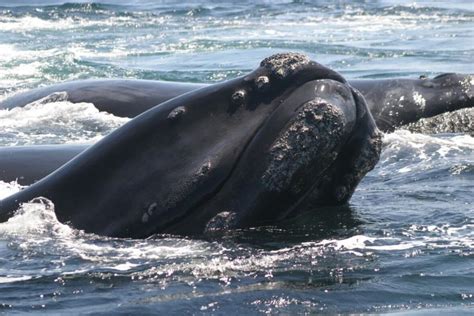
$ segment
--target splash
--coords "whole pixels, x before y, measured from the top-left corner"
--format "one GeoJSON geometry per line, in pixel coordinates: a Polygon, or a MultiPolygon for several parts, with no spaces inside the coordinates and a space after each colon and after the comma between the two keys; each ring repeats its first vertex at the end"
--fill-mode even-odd
{"type": "Polygon", "coordinates": [[[16,182],[5,182],[0,180],[0,200],[8,196],[20,191],[23,187],[16,182]]]}
{"type": "MultiPolygon", "coordinates": [[[[30,256],[39,252],[45,255],[79,258],[86,264],[97,265],[105,269],[124,271],[130,270],[145,261],[152,260],[157,261],[176,258],[186,258],[190,259],[205,255],[211,247],[207,242],[165,237],[159,239],[139,240],[132,240],[103,237],[83,232],[58,221],[54,209],[54,205],[49,199],[39,197],[23,204],[8,221],[0,224],[0,240],[11,240],[11,246],[30,256]]],[[[0,199],[19,191],[22,187],[16,183],[7,183],[0,181],[0,199]]],[[[71,273],[67,268],[66,272],[71,273]]]]}
{"type": "MultiPolygon", "coordinates": [[[[28,237],[32,237],[40,235],[52,237],[58,237],[56,236],[66,237],[71,235],[73,231],[69,226],[59,223],[54,212],[54,206],[52,202],[44,198],[36,198],[31,201],[23,204],[7,222],[0,224],[0,236],[5,235],[12,237],[18,237],[23,238],[28,237]]],[[[32,242],[37,243],[39,239],[33,239],[32,242]]]]}
{"type": "Polygon", "coordinates": [[[60,98],[53,98],[49,96],[43,99],[34,102],[22,107],[15,108],[8,110],[0,110],[0,145],[5,146],[46,144],[79,143],[95,142],[109,133],[113,130],[127,122],[129,118],[121,118],[105,112],[101,112],[91,103],[72,103],[60,98]]]}
{"type": "Polygon", "coordinates": [[[400,173],[405,173],[410,172],[411,176],[431,170],[439,170],[443,168],[451,169],[455,164],[468,165],[474,165],[474,161],[472,154],[474,151],[474,137],[467,135],[437,135],[439,136],[413,133],[405,130],[399,130],[392,133],[384,135],[384,147],[379,164],[372,175],[386,176],[393,177],[400,173]]]}

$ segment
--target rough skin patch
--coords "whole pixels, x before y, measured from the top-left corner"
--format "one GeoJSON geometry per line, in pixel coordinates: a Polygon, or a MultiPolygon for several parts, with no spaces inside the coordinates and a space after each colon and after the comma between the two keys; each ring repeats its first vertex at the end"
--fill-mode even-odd
{"type": "Polygon", "coordinates": [[[183,179],[177,183],[173,187],[172,193],[160,203],[160,209],[171,209],[177,207],[178,203],[184,200],[207,178],[212,168],[212,164],[210,160],[206,160],[201,166],[190,178],[183,179]]]}
{"type": "Polygon", "coordinates": [[[206,160],[194,173],[191,177],[181,179],[170,188],[169,193],[165,196],[149,203],[149,205],[144,207],[141,219],[141,223],[147,223],[153,215],[155,215],[157,210],[163,211],[175,208],[204,182],[212,171],[212,164],[210,160],[206,160]]]}
{"type": "Polygon", "coordinates": [[[451,112],[443,113],[433,117],[420,119],[419,121],[411,123],[402,127],[412,132],[421,133],[428,133],[432,134],[441,133],[469,133],[474,136],[474,108],[466,108],[451,112]]]}
{"type": "Polygon", "coordinates": [[[239,106],[243,105],[245,102],[246,97],[246,93],[245,90],[238,90],[232,94],[231,100],[234,105],[239,106]]]}
{"type": "Polygon", "coordinates": [[[142,222],[144,223],[148,222],[149,218],[154,214],[152,213],[156,210],[157,206],[157,204],[158,203],[154,202],[149,205],[147,210],[142,216],[142,222]]]}
{"type": "Polygon", "coordinates": [[[340,202],[344,202],[350,199],[358,184],[367,173],[373,169],[379,160],[383,142],[382,141],[382,133],[377,129],[372,136],[367,139],[361,147],[357,157],[351,165],[352,173],[343,176],[344,182],[336,189],[335,193],[336,199],[340,202]]]}
{"type": "Polygon", "coordinates": [[[224,212],[219,213],[210,220],[209,221],[206,226],[205,231],[206,232],[212,232],[223,231],[231,228],[235,226],[236,222],[236,213],[226,211],[224,212]]]}
{"type": "Polygon", "coordinates": [[[261,62],[260,66],[269,69],[274,76],[281,78],[283,78],[293,73],[304,66],[310,63],[310,59],[306,55],[297,53],[282,53],[273,55],[265,59],[261,62]]]}
{"type": "Polygon", "coordinates": [[[351,153],[354,158],[350,160],[344,160],[344,166],[347,171],[341,174],[339,168],[337,167],[323,177],[320,183],[308,197],[306,202],[310,205],[314,202],[316,205],[320,199],[328,199],[337,204],[341,204],[347,202],[351,197],[360,181],[368,172],[374,168],[378,161],[380,156],[382,145],[382,134],[379,130],[375,130],[372,134],[362,141],[358,146],[357,150],[351,153]]]}
{"type": "Polygon", "coordinates": [[[418,92],[416,90],[413,94],[413,99],[416,105],[417,105],[423,110],[425,109],[426,105],[426,101],[422,95],[418,92]]]}
{"type": "Polygon", "coordinates": [[[470,75],[471,76],[467,76],[464,80],[460,81],[460,83],[463,89],[463,92],[467,94],[468,96],[472,98],[473,97],[474,83],[474,76],[470,75]]]}
{"type": "Polygon", "coordinates": [[[256,79],[255,80],[255,84],[258,89],[264,91],[262,90],[267,90],[265,89],[269,88],[270,84],[269,78],[266,76],[260,76],[256,79]]]}
{"type": "Polygon", "coordinates": [[[64,91],[60,92],[55,92],[34,102],[34,104],[45,104],[57,102],[67,101],[69,96],[68,97],[68,93],[64,91]]]}
{"type": "Polygon", "coordinates": [[[183,106],[178,106],[170,112],[167,118],[173,121],[178,119],[183,116],[186,112],[186,108],[183,106]]]}
{"type": "Polygon", "coordinates": [[[326,159],[333,160],[337,154],[334,149],[341,140],[344,126],[343,120],[344,116],[341,110],[321,100],[316,99],[303,105],[294,119],[283,131],[270,148],[270,162],[267,169],[262,176],[262,182],[269,191],[279,192],[288,189],[296,173],[303,168],[306,168],[315,163],[322,164],[321,160],[326,159]]]}

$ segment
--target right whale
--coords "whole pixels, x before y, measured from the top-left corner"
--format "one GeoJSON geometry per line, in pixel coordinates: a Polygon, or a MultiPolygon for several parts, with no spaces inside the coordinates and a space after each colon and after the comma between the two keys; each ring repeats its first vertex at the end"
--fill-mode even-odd
{"type": "MultiPolygon", "coordinates": [[[[446,73],[437,76],[431,79],[422,76],[418,79],[394,79],[372,80],[359,80],[351,81],[351,84],[362,93],[376,122],[379,129],[385,132],[391,132],[400,127],[408,124],[416,122],[423,118],[430,118],[440,114],[466,108],[474,108],[474,76],[467,74],[446,73]]],[[[474,118],[472,118],[470,124],[474,124],[474,118]]]]}
{"type": "Polygon", "coordinates": [[[265,59],[256,70],[244,76],[189,92],[148,110],[114,131],[51,174],[25,189],[0,201],[0,221],[7,221],[21,205],[38,197],[44,197],[54,203],[54,210],[59,221],[90,233],[117,237],[142,238],[158,233],[187,235],[200,234],[204,232],[262,225],[292,216],[310,207],[321,207],[346,204],[359,182],[378,163],[381,147],[381,135],[362,95],[348,84],[341,75],[299,54],[289,53],[275,55],[265,59]]]}

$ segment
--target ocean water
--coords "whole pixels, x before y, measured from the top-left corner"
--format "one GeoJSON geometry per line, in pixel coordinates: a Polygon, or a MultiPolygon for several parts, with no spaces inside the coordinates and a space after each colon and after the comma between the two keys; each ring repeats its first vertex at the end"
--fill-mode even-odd
{"type": "MultiPolygon", "coordinates": [[[[379,165],[364,178],[347,207],[318,210],[276,225],[229,232],[222,236],[200,240],[158,235],[145,240],[105,238],[75,230],[57,221],[53,205],[46,201],[34,201],[23,206],[13,218],[0,225],[0,313],[91,314],[210,314],[245,315],[252,314],[357,313],[472,314],[474,310],[474,137],[461,134],[423,135],[404,131],[384,135],[384,146],[379,165]]],[[[20,91],[69,80],[92,78],[132,78],[200,82],[215,82],[238,76],[255,68],[261,59],[277,52],[298,51],[342,73],[348,78],[379,78],[431,76],[444,72],[474,73],[474,5],[472,1],[238,1],[105,1],[94,3],[87,1],[0,1],[0,100],[20,91]]],[[[0,112],[0,145],[94,142],[128,120],[95,110],[93,104],[63,102],[59,104],[31,104],[24,108],[0,112]]],[[[0,182],[0,198],[20,190],[19,184],[0,182]]]]}

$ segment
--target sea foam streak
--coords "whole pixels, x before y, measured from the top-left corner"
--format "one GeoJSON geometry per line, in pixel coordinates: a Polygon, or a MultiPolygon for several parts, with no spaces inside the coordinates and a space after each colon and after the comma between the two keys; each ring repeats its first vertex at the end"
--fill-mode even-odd
{"type": "Polygon", "coordinates": [[[380,160],[374,171],[367,176],[378,176],[387,177],[392,179],[400,176],[405,177],[413,177],[419,174],[426,174],[426,171],[440,171],[444,169],[451,170],[453,173],[471,170],[474,165],[474,137],[469,135],[457,134],[450,134],[428,135],[414,133],[404,130],[399,130],[392,133],[384,135],[384,145],[380,160]]]}
{"type": "Polygon", "coordinates": [[[129,120],[128,118],[121,118],[105,112],[101,112],[91,103],[74,103],[64,100],[60,100],[56,102],[46,102],[39,100],[27,105],[23,107],[14,108],[10,110],[0,110],[0,146],[28,145],[72,143],[82,143],[95,142],[129,120]]]}

